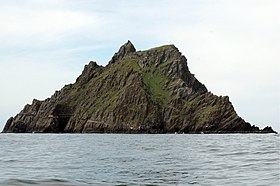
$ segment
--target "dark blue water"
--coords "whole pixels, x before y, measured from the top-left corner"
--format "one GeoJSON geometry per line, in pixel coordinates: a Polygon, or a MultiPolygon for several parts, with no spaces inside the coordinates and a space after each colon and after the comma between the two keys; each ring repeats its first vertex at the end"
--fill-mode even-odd
{"type": "Polygon", "coordinates": [[[280,136],[273,134],[235,134],[227,135],[223,134],[215,135],[181,135],[177,134],[161,135],[95,134],[0,134],[0,185],[239,185],[280,185],[280,136]]]}

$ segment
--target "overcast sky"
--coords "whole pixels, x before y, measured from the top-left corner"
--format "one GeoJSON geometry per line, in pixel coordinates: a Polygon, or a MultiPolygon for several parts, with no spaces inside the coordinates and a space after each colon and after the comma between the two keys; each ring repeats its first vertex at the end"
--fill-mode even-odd
{"type": "Polygon", "coordinates": [[[138,50],[146,49],[166,44],[175,44],[187,58],[190,71],[216,95],[228,95],[238,114],[247,121],[262,128],[267,125],[271,125],[275,130],[280,131],[280,89],[279,85],[280,63],[279,53],[280,49],[280,1],[276,0],[143,0],[121,0],[115,1],[108,0],[0,0],[0,84],[1,88],[0,97],[0,129],[4,126],[6,120],[20,111],[26,103],[31,103],[33,98],[42,99],[49,97],[57,90],[61,88],[66,84],[73,83],[82,70],[84,65],[92,59],[105,66],[112,56],[129,38],[138,50]]]}

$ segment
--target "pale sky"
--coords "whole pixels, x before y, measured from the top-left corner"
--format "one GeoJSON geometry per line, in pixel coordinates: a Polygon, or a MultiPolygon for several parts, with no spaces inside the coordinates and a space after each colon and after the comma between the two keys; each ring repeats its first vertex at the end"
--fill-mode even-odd
{"type": "Polygon", "coordinates": [[[212,92],[217,95],[228,95],[238,114],[245,120],[262,128],[268,124],[280,133],[280,88],[279,84],[280,64],[279,52],[280,48],[280,1],[275,0],[136,0],[9,0],[0,0],[0,84],[1,88],[0,97],[0,129],[2,129],[7,119],[16,114],[28,103],[34,98],[42,100],[47,98],[66,84],[73,83],[89,60],[95,60],[98,64],[105,65],[122,44],[130,39],[138,50],[142,50],[166,44],[175,44],[188,60],[190,71],[212,92]]]}

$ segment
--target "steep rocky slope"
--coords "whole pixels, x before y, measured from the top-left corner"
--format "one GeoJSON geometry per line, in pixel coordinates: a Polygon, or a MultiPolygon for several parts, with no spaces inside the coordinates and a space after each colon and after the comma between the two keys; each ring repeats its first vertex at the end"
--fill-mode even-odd
{"type": "Polygon", "coordinates": [[[113,132],[136,133],[171,133],[175,132],[182,133],[198,133],[202,132],[207,133],[242,132],[274,132],[269,126],[262,130],[257,127],[252,126],[237,115],[228,97],[217,96],[209,92],[205,86],[197,80],[189,70],[187,64],[187,60],[174,45],[167,45],[143,51],[137,51],[129,40],[112,58],[106,67],[99,66],[96,62],[90,62],[85,68],[74,84],[67,85],[53,95],[44,101],[34,100],[31,105],[26,105],[22,111],[14,117],[9,118],[5,126],[3,132],[71,132],[79,133],[83,132],[113,132]]]}

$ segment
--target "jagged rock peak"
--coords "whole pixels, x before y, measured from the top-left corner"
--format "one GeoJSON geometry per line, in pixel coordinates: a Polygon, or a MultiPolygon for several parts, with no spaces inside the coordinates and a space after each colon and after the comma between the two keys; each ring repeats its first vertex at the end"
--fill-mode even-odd
{"type": "Polygon", "coordinates": [[[87,65],[85,65],[84,69],[81,75],[77,78],[76,82],[80,84],[84,84],[86,83],[92,78],[97,75],[98,75],[102,72],[104,67],[100,66],[94,61],[89,61],[91,62],[87,65]]]}
{"type": "Polygon", "coordinates": [[[137,51],[136,50],[134,46],[131,42],[132,41],[128,40],[127,43],[126,42],[123,46],[122,45],[120,49],[122,49],[122,48],[128,52],[128,53],[133,52],[137,51]]]}
{"type": "Polygon", "coordinates": [[[127,43],[126,43],[120,47],[119,51],[116,53],[114,55],[110,61],[109,64],[112,64],[116,62],[131,53],[137,52],[136,51],[136,50],[134,46],[131,42],[131,41],[128,40],[127,43]]]}

